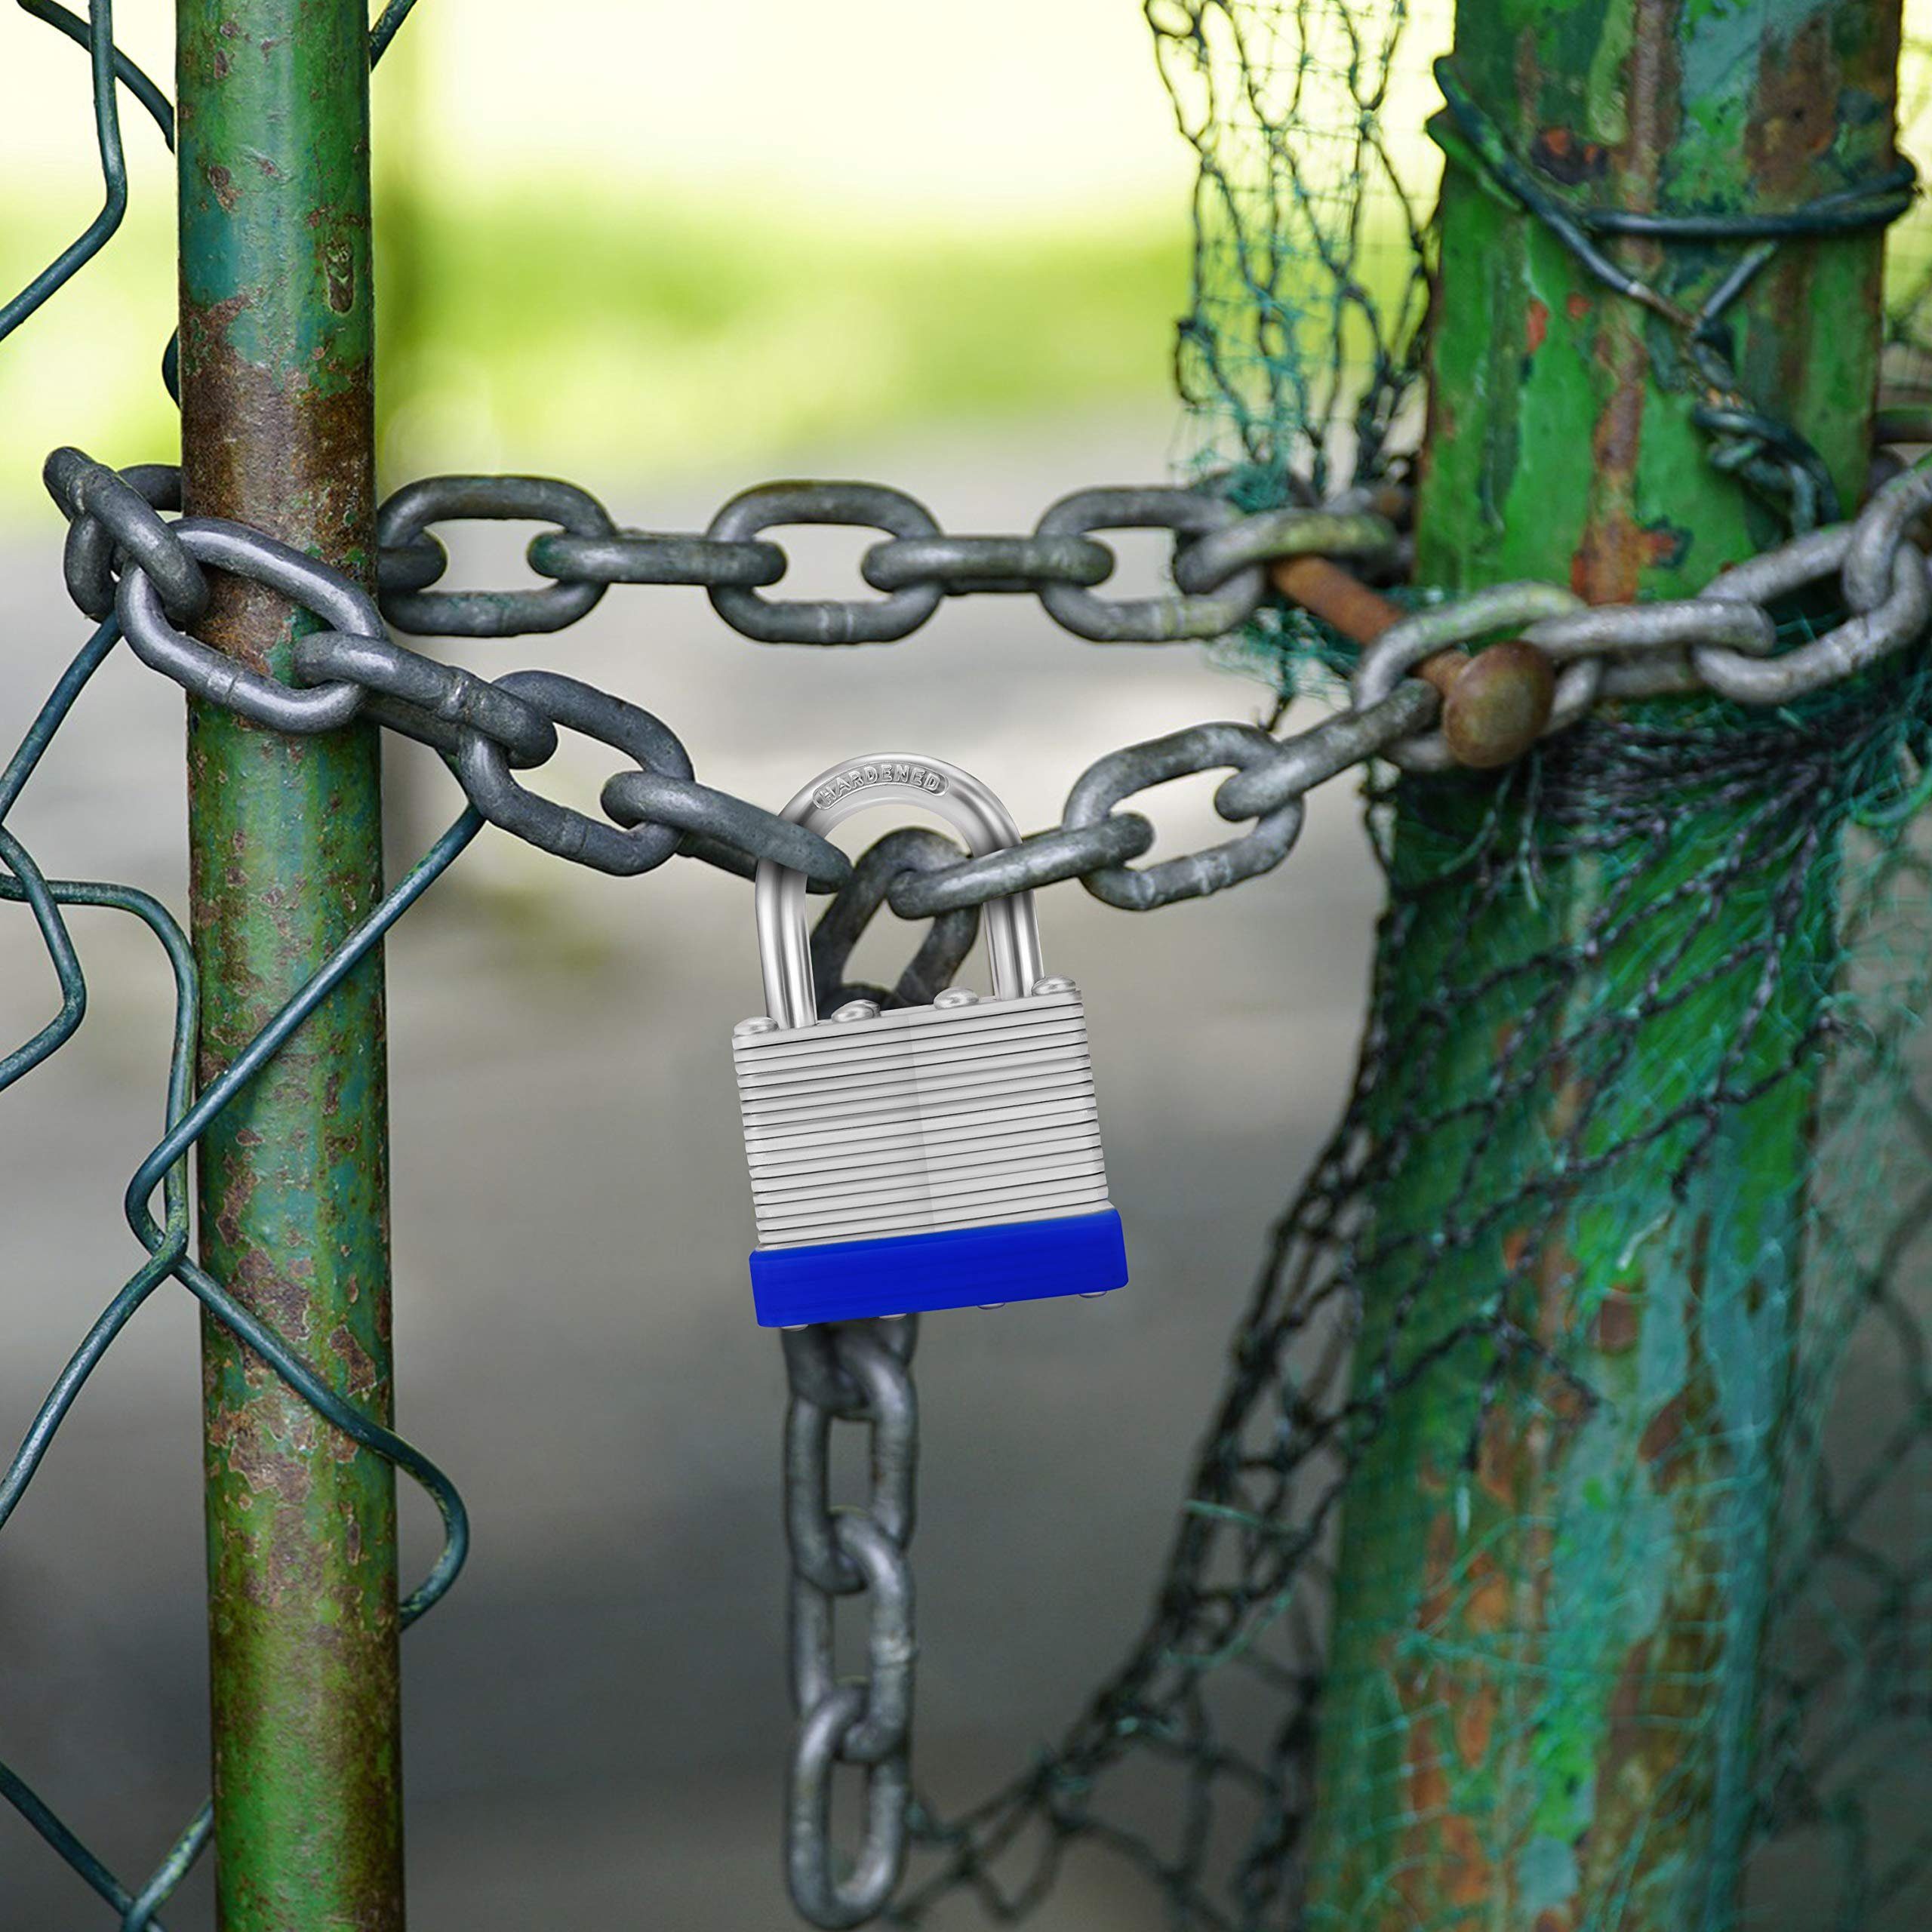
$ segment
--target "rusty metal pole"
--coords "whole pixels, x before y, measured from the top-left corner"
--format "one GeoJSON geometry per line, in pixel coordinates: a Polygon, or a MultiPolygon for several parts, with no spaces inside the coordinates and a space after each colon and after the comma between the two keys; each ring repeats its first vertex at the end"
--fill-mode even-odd
{"type": "MultiPolygon", "coordinates": [[[[185,498],[189,514],[240,518],[371,583],[374,497],[367,20],[362,0],[177,0],[182,420],[185,498]]],[[[402,1925],[395,1487],[389,1466],[341,1438],[217,1324],[202,1337],[217,1871],[222,1932],[395,1932],[402,1925]]],[[[352,1401],[386,1420],[391,1409],[383,996],[380,954],[365,961],[213,1125],[202,1152],[198,1182],[203,1261],[352,1401]]],[[[204,1084],[224,1066],[375,903],[382,884],[378,752],[374,729],[361,724],[327,737],[291,738],[197,703],[189,720],[192,921],[205,993],[199,1071],[204,1084]]],[[[239,660],[285,677],[300,622],[285,602],[260,589],[220,577],[204,635],[239,660]]]]}
{"type": "MultiPolygon", "coordinates": [[[[1411,915],[1389,927],[1378,970],[1378,1017],[1394,1038],[1419,1039],[1460,987],[1423,1094],[1391,1076],[1374,1131],[1402,1155],[1377,1192],[1355,1368],[1357,1398],[1382,1411],[1347,1491],[1307,1875],[1311,1932],[1730,1932],[1754,1814],[1761,1645],[1778,1492],[1778,1418],[1789,1396],[1815,1085],[1813,1031],[1833,960],[1832,856],[1770,789],[1680,802],[1667,848],[1570,836],[1474,774],[1404,782],[1398,804],[1391,876],[1411,915]],[[1492,1385],[1493,1347],[1463,1331],[1500,1298],[1596,1393],[1595,1406],[1525,1359],[1492,1385]],[[1484,841],[1516,855],[1534,891],[1450,876],[1484,841]],[[1627,1013],[1629,1057],[1580,1064],[1589,1028],[1627,1013]],[[1744,840],[1763,858],[1712,912],[1710,883],[1744,840]],[[1709,1094],[1703,1118],[1660,1135],[1674,1098],[1709,1094]],[[1435,1349],[1429,1371],[1391,1389],[1386,1378],[1435,1349]]],[[[1780,531],[1692,420],[1700,394],[1668,319],[1592,278],[1550,229],[1484,177],[1451,135],[1432,350],[1430,426],[1418,501],[1418,579],[1462,591],[1522,577],[1567,583],[1592,601],[1688,595],[1780,531]]],[[[1462,90],[1555,203],[1682,214],[1786,211],[1881,176],[1891,165],[1901,0],[1807,0],[1738,8],[1679,0],[1470,0],[1460,8],[1454,66],[1462,90]]],[[[1810,441],[1848,508],[1863,491],[1880,346],[1880,234],[1790,238],[1730,316],[1739,385],[1810,441]]],[[[1741,251],[1644,239],[1610,245],[1625,269],[1694,306],[1741,251]]],[[[1661,700],[1646,721],[1684,721],[1661,700]]]]}

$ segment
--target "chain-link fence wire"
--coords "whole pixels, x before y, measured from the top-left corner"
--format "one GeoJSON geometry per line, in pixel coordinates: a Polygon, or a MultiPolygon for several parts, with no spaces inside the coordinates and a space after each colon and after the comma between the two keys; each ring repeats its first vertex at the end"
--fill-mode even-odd
{"type": "MultiPolygon", "coordinates": [[[[1932,680],[1910,666],[1766,718],[1705,700],[1589,723],[1545,746],[1493,790],[1413,779],[1369,796],[1389,898],[1356,1084],[1337,1132],[1274,1231],[1140,1641],[1057,1745],[977,1809],[920,1817],[936,1864],[901,1901],[910,1921],[966,1890],[1001,1921],[1029,1917],[1084,1847],[1124,1857],[1159,1890],[1177,1927],[1917,1927],[1932,1908],[1932,1115],[1920,1092],[1932,914],[1927,828],[1932,680]]],[[[1202,470],[1259,503],[1375,488],[1401,472],[1415,440],[1435,157],[1415,146],[1451,8],[1300,0],[1149,0],[1164,71],[1201,164],[1194,302],[1178,349],[1202,470]]],[[[1922,208],[1899,226],[1890,255],[1888,434],[1915,444],[1931,391],[1932,266],[1922,208]]],[[[1263,616],[1241,647],[1291,693],[1347,663],[1347,648],[1305,618],[1263,616]]],[[[1915,32],[1902,75],[1903,146],[1924,157],[1932,126],[1932,60],[1915,32]]],[[[1797,642],[1826,614],[1794,608],[1780,630],[1797,642]]]]}
{"type": "MultiPolygon", "coordinates": [[[[61,915],[63,906],[97,906],[124,912],[144,924],[158,940],[173,971],[177,996],[164,1134],[129,1181],[124,1201],[126,1220],[147,1257],[103,1309],[31,1421],[17,1452],[0,1476],[0,1529],[18,1506],[88,1380],[144,1303],[167,1281],[178,1281],[346,1437],[392,1462],[430,1495],[441,1518],[445,1542],[429,1574],[398,1607],[405,1627],[433,1607],[454,1582],[467,1552],[467,1512],[454,1483],[422,1453],[346,1398],[321,1372],[188,1257],[190,1232],[186,1158],[221,1112],[467,846],[483,824],[478,814],[466,811],[264,1029],[198,1094],[192,1073],[201,1011],[197,963],[180,924],[151,894],[107,881],[48,879],[17,838],[0,826],[0,900],[26,903],[35,919],[60,989],[60,1011],[37,1034],[0,1057],[0,1092],[29,1074],[69,1039],[86,1012],[85,977],[61,915]],[[162,1195],[162,1220],[152,1212],[156,1190],[162,1195]]],[[[158,1914],[208,1844],[213,1814],[205,1803],[142,1882],[128,1885],[14,1768],[0,1761],[0,1798],[5,1798],[117,1914],[126,1932],[162,1926],[158,1914]]],[[[118,626],[110,619],[82,646],[0,775],[0,822],[32,777],[66,718],[120,640],[118,626]]]]}
{"type": "MultiPolygon", "coordinates": [[[[145,1302],[168,1281],[177,1281],[348,1439],[390,1461],[432,1497],[441,1520],[445,1543],[429,1572],[398,1609],[405,1627],[435,1605],[454,1582],[468,1550],[467,1512],[454,1484],[428,1457],[349,1401],[306,1360],[191,1259],[186,1156],[223,1109],[475,838],[484,821],[466,811],[256,1039],[202,1092],[193,1088],[201,995],[195,958],[179,922],[152,894],[109,881],[49,879],[4,823],[73,707],[121,640],[118,625],[109,617],[81,648],[0,773],[0,901],[25,904],[35,922],[60,989],[59,1011],[33,1037],[0,1055],[0,1092],[29,1074],[70,1038],[87,1011],[85,975],[62,915],[69,906],[125,912],[147,928],[161,946],[174,978],[175,1007],[164,1134],[128,1184],[125,1218],[146,1257],[100,1312],[37,1411],[0,1478],[0,1529],[18,1506],[90,1376],[145,1302]]],[[[0,306],[0,342],[41,312],[112,240],[126,213],[128,186],[119,108],[123,89],[148,112],[167,146],[174,146],[173,109],[162,88],[114,45],[112,0],[94,0],[84,17],[51,0],[17,0],[23,11],[70,38],[88,57],[103,198],[101,210],[71,243],[0,306]]],[[[161,1912],[211,1841],[213,1810],[205,1803],[145,1876],[128,1884],[14,1767],[0,1761],[0,1794],[111,1909],[125,1932],[160,1932],[161,1912]]],[[[379,61],[416,2],[389,0],[371,26],[371,61],[379,61]]],[[[160,359],[162,380],[175,391],[176,345],[171,341],[160,359]]]]}

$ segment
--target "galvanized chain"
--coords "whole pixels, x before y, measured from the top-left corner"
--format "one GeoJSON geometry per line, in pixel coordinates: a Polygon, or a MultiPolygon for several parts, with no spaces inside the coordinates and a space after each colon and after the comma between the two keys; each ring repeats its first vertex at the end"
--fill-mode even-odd
{"type": "Polygon", "coordinates": [[[621,529],[589,494],[550,478],[521,476],[443,476],[408,485],[383,506],[378,529],[384,555],[385,612],[401,629],[438,635],[496,638],[559,629],[590,610],[612,583],[701,586],[722,618],[743,635],[761,642],[846,645],[898,641],[922,626],[949,595],[1033,593],[1063,627],[1098,642],[1157,642],[1220,635],[1244,623],[1266,598],[1263,560],[1318,549],[1328,555],[1372,556],[1395,550],[1396,532],[1382,518],[1292,510],[1247,518],[1224,499],[1175,488],[1081,491],[1052,506],[1030,535],[949,535],[915,497],[883,485],[853,482],[780,483],[752,488],[727,503],[701,534],[621,529]],[[551,585],[533,590],[432,590],[446,558],[430,527],[460,518],[544,522],[555,527],[530,541],[528,561],[551,585]],[[862,556],[859,572],[878,597],[778,599],[761,594],[786,574],[788,554],[764,533],[783,525],[832,525],[884,533],[862,556]],[[1094,595],[1117,567],[1114,552],[1091,533],[1128,528],[1160,530],[1196,540],[1195,580],[1173,594],[1123,601],[1094,595]]]}
{"type": "Polygon", "coordinates": [[[913,1586],[906,1553],[914,1527],[918,1434],[915,1396],[909,1372],[917,1317],[816,1326],[788,1331],[782,1336],[790,1392],[785,1434],[785,1517],[792,1571],[789,1614],[791,1684],[797,1724],[786,1804],[786,1870],[792,1901],[810,1923],[826,1929],[856,1927],[880,1915],[891,1900],[903,1869],[908,1829],[909,1746],[914,1660],[913,1586]],[[835,1507],[831,1501],[832,1424],[841,1420],[865,1425],[869,1436],[869,1493],[862,1507],[835,1507]],[[854,1766],[864,1780],[863,1841],[849,1859],[834,1850],[831,1810],[835,1767],[854,1766]],[[866,1613],[866,1672],[861,1678],[841,1678],[836,1671],[834,1621],[838,1598],[862,1600],[866,1613]]]}
{"type": "MultiPolygon", "coordinates": [[[[115,608],[135,652],[198,695],[285,731],[328,731],[360,714],[441,750],[485,817],[544,850],[620,875],[641,873],[682,852],[747,876],[766,858],[803,870],[817,890],[851,890],[853,866],[835,848],[759,806],[700,783],[676,734],[648,712],[558,672],[519,672],[491,681],[398,645],[383,623],[475,638],[555,630],[585,615],[613,582],[701,586],[728,623],[760,641],[844,644],[904,637],[952,595],[1033,593],[1062,626],[1096,641],[1161,641],[1219,635],[1247,622],[1273,593],[1269,570],[1298,557],[1388,558],[1399,545],[1389,521],[1361,509],[1283,509],[1244,515],[1223,498],[1180,488],[1089,489],[1060,500],[1028,536],[946,535],[915,498],[877,485],[787,482],[743,492],[700,535],[622,529],[589,492],[549,478],[435,477],[403,488],[381,510],[378,608],[340,574],[240,526],[162,515],[180,501],[174,472],[154,465],[118,473],[69,449],[49,459],[48,486],[71,521],[66,562],[71,595],[91,614],[115,608]],[[296,686],[235,666],[188,630],[208,597],[204,565],[251,577],[302,604],[330,626],[297,644],[296,686]],[[527,591],[435,590],[448,559],[431,527],[457,518],[545,521],[528,554],[551,585],[527,591]],[[783,600],[764,595],[789,567],[771,528],[802,522],[881,530],[860,568],[878,597],[783,600]],[[560,725],[596,738],[631,761],[604,786],[601,819],[541,798],[515,777],[553,754],[560,725]],[[1163,530],[1177,540],[1172,592],[1125,599],[1099,594],[1116,560],[1096,531],[1163,530]]],[[[1932,581],[1910,530],[1932,502],[1932,472],[1893,477],[1853,521],[1808,534],[1727,572],[1693,599],[1589,608],[1563,586],[1507,584],[1413,611],[1362,648],[1342,711],[1287,739],[1243,722],[1211,722],[1109,753],[1077,779],[1057,825],[991,857],[934,865],[929,848],[884,881],[884,898],[902,917],[928,918],[1073,878],[1107,903],[1140,911],[1208,894],[1274,869],[1296,843],[1313,787],[1378,758],[1412,771],[1443,771],[1457,761],[1440,729],[1441,684],[1404,675],[1447,652],[1514,632],[1557,672],[1544,736],[1617,699],[1704,691],[1752,707],[1791,703],[1906,648],[1932,618],[1932,581]],[[1125,802],[1157,784],[1226,769],[1214,803],[1240,834],[1207,850],[1138,867],[1155,832],[1125,802]],[[1834,583],[1848,616],[1833,629],[1780,655],[1772,603],[1834,583]]]]}
{"type": "MultiPolygon", "coordinates": [[[[814,967],[828,1005],[863,994],[885,1005],[931,999],[971,947],[980,906],[1001,895],[1076,877],[1108,903],[1141,909],[1208,894],[1272,869],[1294,845],[1314,787],[1377,758],[1426,772],[1455,763],[1441,725],[1466,670],[1444,669],[1444,655],[1502,636],[1538,667],[1551,697],[1518,749],[1617,698],[1704,691],[1752,706],[1790,703],[1904,650],[1932,621],[1932,577],[1910,531],[1932,503],[1932,469],[1893,478],[1853,522],[1812,533],[1728,572],[1695,599],[1592,608],[1558,586],[1513,584],[1397,615],[1360,650],[1343,711],[1287,739],[1245,723],[1210,722],[1109,754],[1077,780],[1057,826],[988,857],[968,860],[937,832],[901,827],[854,863],[826,841],[755,804],[701,784],[678,737],[652,713],[558,672],[527,669],[490,680],[398,645],[384,622],[473,637],[556,630],[586,614],[612,582],[697,584],[736,627],[761,640],[848,643],[904,636],[950,595],[1032,592],[1062,625],[1096,641],[1151,641],[1216,635],[1244,623],[1274,592],[1284,559],[1392,556],[1398,540],[1386,520],[1346,507],[1241,514],[1219,497],[1176,489],[1087,491],[1061,500],[1028,536],[947,536],[915,500],[876,485],[789,484],[742,494],[700,535],[626,531],[574,486],[541,478],[434,478],[398,492],[381,512],[378,602],[345,576],[256,531],[213,519],[180,517],[178,477],[158,466],[118,472],[66,450],[48,464],[48,487],[70,520],[66,571],[75,601],[97,617],[113,612],[135,653],[198,696],[280,731],[326,731],[363,715],[446,756],[478,814],[541,848],[617,875],[640,874],[683,852],[746,875],[771,858],[835,894],[814,937],[814,967]],[[323,622],[295,643],[294,684],[239,666],[195,636],[214,571],[261,583],[323,622]],[[437,591],[447,559],[430,527],[450,518],[539,519],[553,526],[530,546],[547,588],[501,592],[437,591]],[[768,531],[798,521],[855,525],[885,532],[860,565],[875,598],[773,599],[788,561],[768,531]],[[1154,785],[1223,770],[1215,806],[1241,832],[1205,850],[1140,867],[1155,832],[1127,802],[1154,785]],[[559,727],[592,737],[629,761],[602,789],[602,819],[543,798],[517,777],[555,755],[559,727]],[[891,990],[846,985],[845,961],[880,906],[931,922],[918,955],[891,990]],[[1174,534],[1174,592],[1128,600],[1099,595],[1115,564],[1098,530],[1157,528],[1174,534]],[[1773,601],[1833,586],[1845,620],[1780,655],[1773,601]]],[[[791,1681],[798,1721],[786,1800],[786,1875],[794,1903],[814,1925],[851,1928],[886,1911],[900,1878],[909,1828],[909,1735],[915,1647],[910,1566],[917,1435],[911,1317],[786,1333],[786,1524],[791,1557],[791,1681]],[[870,1489],[858,1509],[831,1503],[832,1423],[869,1430],[870,1489]],[[833,1626],[839,1598],[862,1599],[867,1614],[863,1676],[838,1676],[833,1626]],[[833,1784],[841,1764],[863,1780],[861,1838],[850,1856],[834,1845],[833,1784]]]]}

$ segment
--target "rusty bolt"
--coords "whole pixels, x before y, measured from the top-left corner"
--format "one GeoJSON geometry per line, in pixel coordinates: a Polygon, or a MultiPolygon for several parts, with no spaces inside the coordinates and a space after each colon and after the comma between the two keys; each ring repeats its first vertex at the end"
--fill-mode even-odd
{"type": "MultiPolygon", "coordinates": [[[[1491,645],[1472,657],[1459,648],[1439,651],[1414,667],[1414,674],[1430,683],[1442,700],[1441,729],[1451,755],[1466,768],[1492,769],[1513,762],[1529,751],[1549,723],[1554,701],[1555,672],[1549,659],[1526,642],[1512,641],[1491,645]]],[[[1370,643],[1403,617],[1403,611],[1327,558],[1311,556],[1281,560],[1272,567],[1272,581],[1282,593],[1360,644],[1370,643]]]]}
{"type": "Polygon", "coordinates": [[[1459,764],[1481,771],[1506,765],[1521,758],[1533,746],[1549,724],[1554,703],[1555,675],[1549,658],[1532,646],[1518,640],[1490,645],[1466,663],[1444,700],[1441,727],[1448,749],[1459,764]]]}

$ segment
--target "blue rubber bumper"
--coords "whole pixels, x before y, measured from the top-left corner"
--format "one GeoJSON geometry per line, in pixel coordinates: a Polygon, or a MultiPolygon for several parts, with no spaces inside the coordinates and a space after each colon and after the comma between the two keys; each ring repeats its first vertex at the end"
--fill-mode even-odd
{"type": "Polygon", "coordinates": [[[840,1321],[1066,1296],[1104,1293],[1125,1284],[1128,1277],[1123,1231],[1117,1211],[1091,1214],[877,1239],[753,1251],[749,1266],[758,1321],[765,1327],[840,1321]]]}

